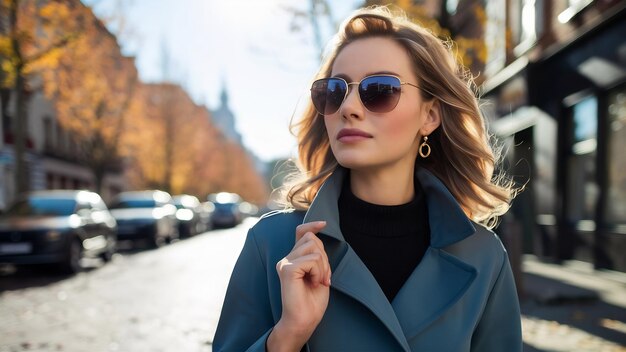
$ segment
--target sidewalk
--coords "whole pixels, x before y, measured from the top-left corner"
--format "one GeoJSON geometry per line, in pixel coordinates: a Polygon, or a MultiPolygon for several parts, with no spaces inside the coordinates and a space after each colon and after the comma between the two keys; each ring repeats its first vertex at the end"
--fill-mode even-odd
{"type": "Polygon", "coordinates": [[[626,352],[626,273],[611,271],[595,271],[590,264],[577,261],[568,261],[560,265],[544,263],[533,256],[523,256],[523,291],[522,296],[523,332],[526,352],[589,351],[607,352],[614,351],[626,352]]]}

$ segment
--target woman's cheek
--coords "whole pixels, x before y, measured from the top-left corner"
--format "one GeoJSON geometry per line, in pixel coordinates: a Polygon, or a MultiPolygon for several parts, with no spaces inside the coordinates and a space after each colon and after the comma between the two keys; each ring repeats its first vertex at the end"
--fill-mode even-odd
{"type": "Polygon", "coordinates": [[[394,116],[392,121],[390,118],[390,122],[384,125],[384,133],[385,139],[399,145],[408,144],[412,144],[417,137],[419,127],[414,117],[402,116],[394,116]]]}

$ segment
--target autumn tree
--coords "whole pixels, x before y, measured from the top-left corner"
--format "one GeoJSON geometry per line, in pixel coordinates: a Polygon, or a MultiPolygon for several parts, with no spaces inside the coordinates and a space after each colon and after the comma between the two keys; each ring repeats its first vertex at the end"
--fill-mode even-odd
{"type": "MultiPolygon", "coordinates": [[[[443,0],[416,1],[408,0],[364,0],[362,6],[383,5],[390,5],[403,10],[411,20],[427,28],[435,35],[444,40],[453,39],[458,60],[476,74],[482,70],[487,59],[487,47],[483,37],[485,27],[487,20],[483,1],[477,0],[453,1],[443,0]]],[[[326,44],[323,39],[324,34],[331,34],[335,32],[339,24],[333,16],[331,2],[327,0],[307,0],[307,7],[285,6],[285,10],[293,17],[289,28],[293,32],[300,32],[311,33],[315,50],[316,58],[321,59],[321,54],[326,44]]]]}
{"type": "Polygon", "coordinates": [[[238,193],[248,200],[261,204],[267,200],[267,191],[261,176],[257,173],[251,160],[241,146],[230,141],[212,124],[210,114],[206,107],[195,104],[184,90],[178,85],[171,83],[159,83],[155,84],[142,84],[140,88],[140,98],[135,102],[143,106],[132,110],[137,112],[127,126],[124,139],[125,152],[128,162],[128,177],[134,189],[153,188],[166,190],[174,194],[189,193],[204,199],[207,194],[225,191],[238,193]]]}
{"type": "Polygon", "coordinates": [[[17,192],[27,191],[30,187],[28,174],[24,156],[26,147],[28,119],[28,97],[34,92],[41,88],[37,79],[42,69],[47,69],[55,67],[64,48],[71,42],[80,35],[83,29],[83,18],[80,12],[80,2],[44,0],[0,0],[0,22],[6,23],[6,28],[0,35],[0,65],[2,72],[0,85],[11,92],[16,109],[12,118],[16,166],[15,181],[17,192]]]}
{"type": "Polygon", "coordinates": [[[90,8],[80,5],[83,21],[81,34],[66,46],[66,50],[57,58],[58,62],[55,68],[42,68],[42,74],[44,91],[54,104],[59,124],[72,135],[81,152],[81,162],[91,170],[95,180],[95,190],[101,192],[104,177],[108,170],[120,163],[120,144],[121,136],[133,97],[138,78],[133,58],[123,57],[116,39],[93,14],[90,8]]]}
{"type": "Polygon", "coordinates": [[[436,36],[444,40],[453,39],[458,61],[471,70],[475,75],[483,69],[487,59],[487,46],[483,37],[487,20],[483,1],[477,0],[469,0],[452,2],[447,0],[435,0],[420,2],[408,0],[391,0],[387,1],[373,0],[366,0],[364,5],[393,5],[403,10],[411,20],[427,28],[436,36]]]}
{"type": "Polygon", "coordinates": [[[177,194],[193,190],[197,192],[203,191],[203,187],[198,187],[193,182],[206,182],[197,178],[201,166],[199,160],[212,149],[214,128],[210,124],[206,109],[195,104],[184,90],[178,85],[170,83],[141,84],[137,106],[133,110],[133,117],[125,133],[125,154],[130,162],[129,177],[134,188],[158,188],[177,194]]]}
{"type": "Polygon", "coordinates": [[[222,166],[219,162],[219,155],[221,151],[219,147],[220,141],[224,138],[221,132],[212,125],[210,113],[206,106],[195,106],[195,120],[198,121],[195,141],[188,141],[194,144],[194,150],[193,155],[190,155],[190,169],[192,170],[182,182],[178,183],[180,191],[179,193],[188,193],[197,195],[201,198],[210,193],[213,193],[216,188],[217,178],[217,171],[222,166]]]}
{"type": "Polygon", "coordinates": [[[264,205],[267,201],[269,197],[269,186],[264,177],[255,168],[253,160],[245,149],[240,145],[231,141],[226,140],[220,146],[222,151],[223,161],[219,186],[215,191],[220,191],[233,192],[238,194],[248,201],[260,205],[264,205]]]}

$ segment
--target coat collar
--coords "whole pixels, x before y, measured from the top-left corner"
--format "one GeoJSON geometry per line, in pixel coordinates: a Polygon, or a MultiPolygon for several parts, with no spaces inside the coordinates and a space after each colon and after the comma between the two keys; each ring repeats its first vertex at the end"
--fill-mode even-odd
{"type": "Polygon", "coordinates": [[[351,297],[365,306],[384,324],[397,341],[404,351],[410,351],[409,340],[435,321],[460,299],[476,277],[476,269],[442,250],[443,248],[466,238],[476,232],[474,227],[454,198],[441,181],[428,171],[422,168],[416,170],[416,175],[426,195],[431,233],[431,244],[419,265],[410,276],[391,303],[387,299],[376,281],[365,265],[351,247],[346,244],[339,225],[338,200],[343,182],[343,178],[347,176],[347,170],[339,166],[322,186],[304,218],[304,222],[324,220],[328,223],[320,237],[324,240],[332,270],[332,287],[337,290],[351,297]],[[325,240],[324,236],[338,241],[325,240]]]}
{"type": "MultiPolygon", "coordinates": [[[[471,221],[467,217],[456,200],[441,181],[429,171],[423,168],[416,168],[416,175],[426,195],[429,215],[429,224],[431,231],[431,247],[440,249],[462,240],[471,235],[476,231],[471,221]]],[[[304,222],[318,221],[323,220],[328,223],[323,233],[343,242],[344,238],[340,230],[338,212],[338,199],[340,195],[344,177],[348,174],[346,168],[338,167],[333,173],[323,184],[305,216],[304,222]]]]}

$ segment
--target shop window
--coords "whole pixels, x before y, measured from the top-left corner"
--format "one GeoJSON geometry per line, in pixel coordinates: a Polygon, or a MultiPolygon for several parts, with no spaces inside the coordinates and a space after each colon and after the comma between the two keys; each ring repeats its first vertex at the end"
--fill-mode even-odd
{"type": "Polygon", "coordinates": [[[453,15],[456,13],[458,6],[458,4],[459,0],[448,0],[446,3],[446,10],[449,14],[453,15]]]}
{"type": "Polygon", "coordinates": [[[50,173],[47,173],[46,176],[46,188],[49,189],[55,189],[54,179],[54,175],[50,173]]]}
{"type": "Polygon", "coordinates": [[[546,114],[537,114],[537,121],[533,130],[534,158],[534,175],[533,185],[535,193],[535,208],[538,214],[542,215],[542,225],[555,224],[556,204],[555,189],[556,191],[556,179],[557,143],[556,145],[558,127],[556,120],[546,114]]]}
{"type": "Polygon", "coordinates": [[[44,116],[43,120],[44,134],[44,148],[47,150],[51,150],[53,145],[53,132],[52,127],[53,121],[51,117],[49,116],[44,116]]]}
{"type": "Polygon", "coordinates": [[[541,18],[543,11],[543,1],[539,0],[512,0],[509,4],[511,38],[513,42],[515,56],[518,57],[522,55],[532,47],[536,42],[538,35],[542,31],[541,18]]]}
{"type": "Polygon", "coordinates": [[[485,28],[485,43],[487,47],[486,70],[487,75],[493,75],[504,67],[506,59],[506,4],[505,0],[491,0],[486,3],[486,14],[487,22],[485,28]]]}
{"type": "Polygon", "coordinates": [[[592,3],[595,0],[568,0],[568,7],[562,12],[558,16],[558,20],[562,23],[566,23],[592,3]]]}
{"type": "Polygon", "coordinates": [[[76,140],[76,136],[72,133],[68,133],[68,156],[73,159],[78,157],[79,151],[79,149],[78,144],[76,140]]]}
{"type": "Polygon", "coordinates": [[[66,181],[66,177],[64,176],[60,176],[58,180],[59,182],[59,189],[67,189],[66,181]]]}
{"type": "Polygon", "coordinates": [[[626,223],[626,157],[623,156],[626,149],[626,86],[623,85],[608,94],[608,118],[609,122],[608,137],[608,171],[607,202],[605,217],[605,221],[609,223],[626,223]]]}
{"type": "Polygon", "coordinates": [[[568,209],[568,217],[570,221],[575,222],[594,219],[597,200],[599,193],[599,187],[596,181],[596,165],[598,106],[597,98],[592,96],[584,99],[572,106],[572,133],[571,156],[568,161],[568,191],[570,200],[567,205],[568,209]]]}
{"type": "Polygon", "coordinates": [[[64,153],[65,151],[65,133],[63,127],[57,124],[56,129],[56,145],[55,145],[57,153],[64,153]]]}

